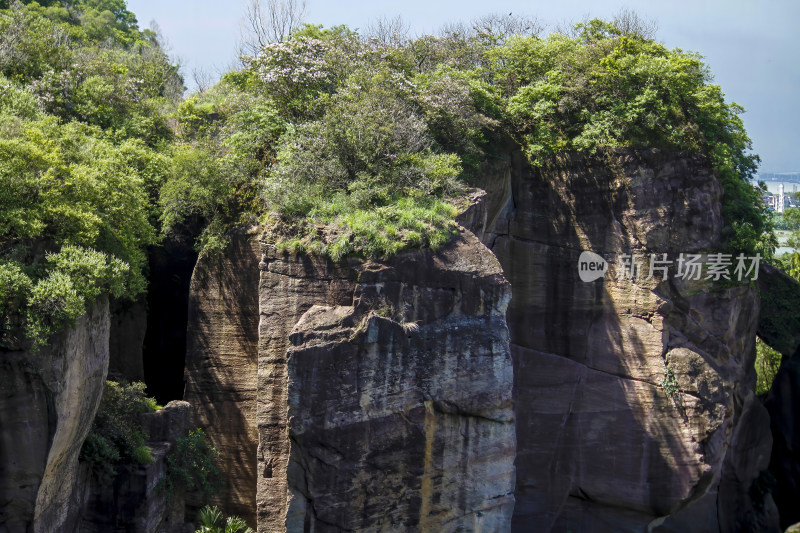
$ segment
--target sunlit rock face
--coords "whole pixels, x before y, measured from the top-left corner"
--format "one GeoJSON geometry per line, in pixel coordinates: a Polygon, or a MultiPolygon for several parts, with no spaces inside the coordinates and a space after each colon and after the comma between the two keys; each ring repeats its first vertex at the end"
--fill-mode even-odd
{"type": "Polygon", "coordinates": [[[279,395],[273,384],[284,383],[285,426],[270,425],[268,417],[259,418],[263,470],[272,475],[259,480],[259,530],[375,531],[379,530],[508,531],[513,507],[515,438],[511,392],[513,379],[505,314],[511,291],[494,256],[469,231],[464,231],[442,250],[404,253],[386,262],[352,262],[346,266],[302,258],[266,254],[262,267],[262,331],[267,336],[260,351],[260,374],[273,378],[272,397],[279,395]],[[298,316],[293,328],[276,331],[277,321],[298,316]],[[288,499],[284,512],[269,512],[288,499]],[[288,442],[276,446],[282,431],[288,442]]]}
{"type": "Polygon", "coordinates": [[[229,245],[222,253],[201,255],[194,269],[190,286],[187,333],[187,344],[184,399],[193,406],[192,427],[202,427],[210,443],[220,452],[219,465],[224,474],[220,493],[213,498],[189,496],[189,505],[196,510],[207,504],[217,505],[228,513],[242,517],[250,524],[255,525],[257,431],[256,426],[256,386],[258,333],[259,271],[260,247],[254,235],[239,234],[231,236],[229,245]]]}
{"type": "Polygon", "coordinates": [[[517,479],[513,531],[641,531],[650,528],[661,531],[734,531],[775,526],[775,509],[771,500],[753,502],[748,489],[768,463],[771,442],[765,410],[754,398],[754,343],[759,304],[750,286],[713,286],[705,282],[677,278],[674,266],[665,280],[661,270],[650,275],[649,256],[655,253],[677,261],[680,253],[709,253],[720,241],[720,186],[703,159],[652,152],[621,151],[595,158],[565,156],[535,169],[520,154],[511,152],[486,167],[484,186],[489,196],[485,242],[498,258],[514,290],[508,313],[514,371],[514,398],[517,422],[517,479]],[[608,273],[593,282],[581,281],[577,262],[583,251],[592,251],[608,261],[608,273]],[[640,254],[644,259],[638,280],[623,272],[623,254],[640,254]]]}
{"type": "Polygon", "coordinates": [[[52,337],[48,345],[34,352],[21,350],[0,352],[0,530],[41,532],[74,531],[83,505],[83,488],[80,483],[78,459],[81,447],[88,433],[101,399],[109,362],[109,333],[110,325],[108,301],[103,297],[75,325],[52,337]]]}

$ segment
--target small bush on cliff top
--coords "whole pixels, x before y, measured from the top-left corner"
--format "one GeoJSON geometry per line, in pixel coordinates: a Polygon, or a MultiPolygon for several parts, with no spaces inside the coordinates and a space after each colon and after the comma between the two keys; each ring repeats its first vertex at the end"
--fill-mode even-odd
{"type": "Polygon", "coordinates": [[[770,224],[749,181],[758,164],[740,119],[741,107],[727,102],[698,55],[665,48],[632,25],[594,20],[578,25],[571,35],[556,33],[541,39],[535,30],[519,36],[499,30],[487,33],[481,27],[413,39],[371,40],[343,27],[306,26],[283,42],[266,45],[257,56],[245,58],[246,69],[229,75],[215,88],[191,103],[191,114],[204,113],[211,122],[188,121],[184,141],[204,150],[211,149],[218,163],[228,164],[224,146],[255,121],[262,121],[268,134],[239,154],[239,159],[208,184],[208,192],[223,183],[227,200],[208,202],[201,196],[174,202],[181,180],[177,175],[164,191],[165,216],[173,225],[202,212],[206,228],[222,228],[252,220],[242,214],[266,215],[274,240],[285,248],[324,253],[336,258],[350,254],[374,257],[390,255],[408,247],[438,246],[450,237],[453,213],[439,217],[462,193],[488,152],[492,138],[515,138],[534,166],[559,153],[575,151],[589,154],[625,146],[704,154],[715,168],[724,190],[723,207],[725,247],[737,252],[771,254],[770,224]],[[268,113],[250,116],[229,102],[245,102],[268,113]],[[421,215],[426,225],[408,228],[397,220],[421,215]]]}

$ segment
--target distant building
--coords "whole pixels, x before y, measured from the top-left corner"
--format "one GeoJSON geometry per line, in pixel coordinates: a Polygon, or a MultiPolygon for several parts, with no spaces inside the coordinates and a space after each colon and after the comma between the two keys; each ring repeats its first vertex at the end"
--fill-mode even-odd
{"type": "MultiPolygon", "coordinates": [[[[761,200],[765,206],[779,213],[783,213],[788,208],[795,208],[799,206],[796,198],[797,188],[797,184],[793,185],[794,190],[793,194],[786,194],[784,188],[784,184],[780,183],[778,186],[778,194],[772,194],[769,193],[761,195],[761,200]]],[[[754,187],[758,188],[758,185],[756,181],[752,182],[754,187]]]]}
{"type": "Polygon", "coordinates": [[[777,195],[767,194],[760,197],[765,206],[777,212],[782,213],[788,208],[793,208],[798,207],[797,203],[793,195],[777,195]]]}

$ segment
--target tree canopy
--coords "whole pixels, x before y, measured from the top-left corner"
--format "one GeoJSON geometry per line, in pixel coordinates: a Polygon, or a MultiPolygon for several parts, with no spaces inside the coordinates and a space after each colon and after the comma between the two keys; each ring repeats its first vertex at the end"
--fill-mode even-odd
{"type": "Polygon", "coordinates": [[[771,223],[748,181],[758,166],[736,104],[728,103],[699,55],[666,48],[652,39],[651,29],[624,17],[612,22],[592,20],[544,37],[536,20],[489,16],[471,25],[452,25],[439,33],[409,39],[398,21],[377,25],[373,36],[343,26],[289,25],[242,58],[243,68],[225,74],[217,85],[182,99],[183,85],[176,65],[164,54],[157,31],[141,30],[123,0],[0,1],[0,342],[9,345],[26,338],[42,344],[50,333],[72,322],[101,294],[134,299],[146,286],[146,248],[162,238],[190,235],[209,253],[224,248],[230,230],[260,224],[279,247],[325,254],[337,259],[350,255],[385,257],[410,247],[439,247],[452,237],[457,206],[499,139],[515,141],[534,166],[562,152],[593,154],[620,147],[660,149],[704,155],[716,171],[724,191],[725,247],[732,251],[771,255],[771,223]]]}
{"type": "MultiPolygon", "coordinates": [[[[204,198],[192,209],[209,214],[208,229],[233,212],[247,211],[267,222],[278,242],[297,250],[312,250],[338,258],[345,254],[388,255],[409,246],[435,246],[447,240],[453,224],[450,209],[491,149],[491,139],[514,138],[534,166],[563,151],[593,154],[620,147],[653,148],[704,155],[715,169],[723,188],[724,241],[728,251],[770,255],[775,244],[767,217],[749,180],[759,165],[741,121],[742,108],[727,101],[698,54],[668,49],[653,39],[651,30],[629,17],[610,22],[592,20],[542,38],[536,21],[509,21],[500,16],[470,26],[453,26],[438,34],[409,39],[395,29],[380,35],[361,35],[346,27],[303,26],[284,40],[263,45],[255,56],[243,58],[245,69],[227,74],[215,88],[183,104],[185,133],[180,142],[213,150],[222,164],[215,187],[233,191],[224,209],[204,198]],[[244,174],[230,173],[228,145],[238,128],[253,120],[269,120],[260,146],[250,145],[252,164],[244,174]],[[262,118],[237,114],[257,105],[262,118]],[[251,191],[261,191],[254,203],[251,191]]],[[[175,202],[175,190],[168,185],[164,206],[179,205],[168,221],[173,225],[192,202],[185,193],[182,202],[175,202]]]]}
{"type": "Polygon", "coordinates": [[[151,31],[140,31],[123,0],[90,0],[69,2],[13,2],[3,4],[0,13],[0,262],[0,344],[15,345],[27,338],[42,345],[50,333],[74,321],[101,294],[133,298],[145,289],[146,246],[158,241],[157,214],[152,207],[171,164],[172,131],[167,127],[166,109],[180,97],[182,82],[151,31]]]}

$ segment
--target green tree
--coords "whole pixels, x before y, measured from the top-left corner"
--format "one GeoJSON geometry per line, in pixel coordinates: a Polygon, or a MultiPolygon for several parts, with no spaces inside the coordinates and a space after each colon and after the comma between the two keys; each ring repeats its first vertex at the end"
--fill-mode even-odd
{"type": "MultiPolygon", "coordinates": [[[[142,271],[146,262],[145,247],[156,242],[156,231],[150,221],[150,207],[145,176],[137,172],[137,167],[148,168],[142,161],[155,153],[134,140],[116,142],[98,128],[75,122],[64,123],[32,106],[32,94],[0,76],[0,189],[0,264],[14,282],[7,284],[5,300],[15,302],[5,306],[4,344],[17,337],[10,326],[13,322],[38,344],[43,344],[50,333],[72,323],[102,293],[131,298],[141,293],[147,284],[142,271]],[[11,313],[28,317],[23,320],[11,317],[11,313]]],[[[151,173],[147,180],[156,179],[151,173]]]]}
{"type": "Polygon", "coordinates": [[[783,214],[783,220],[786,228],[792,232],[791,235],[787,241],[787,245],[795,249],[800,249],[800,208],[786,208],[783,214]]]}

